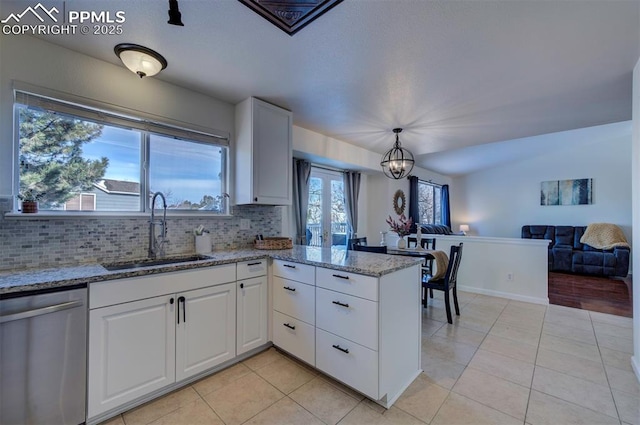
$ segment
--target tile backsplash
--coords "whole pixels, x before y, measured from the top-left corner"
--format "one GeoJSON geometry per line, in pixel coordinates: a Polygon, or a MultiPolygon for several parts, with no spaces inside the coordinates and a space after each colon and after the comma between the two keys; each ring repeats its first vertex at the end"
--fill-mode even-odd
{"type": "MultiPolygon", "coordinates": [[[[0,220],[0,271],[66,266],[88,263],[122,261],[147,257],[148,246],[148,217],[130,217],[124,218],[103,216],[96,218],[79,218],[75,217],[31,219],[8,219],[0,220]]],[[[210,232],[214,250],[240,248],[251,246],[257,232],[267,236],[280,236],[282,216],[280,207],[248,205],[232,207],[232,218],[183,217],[167,217],[169,243],[165,247],[166,256],[195,253],[195,245],[192,230],[201,225],[210,232]],[[240,219],[251,219],[251,230],[240,230],[240,219]]]]}

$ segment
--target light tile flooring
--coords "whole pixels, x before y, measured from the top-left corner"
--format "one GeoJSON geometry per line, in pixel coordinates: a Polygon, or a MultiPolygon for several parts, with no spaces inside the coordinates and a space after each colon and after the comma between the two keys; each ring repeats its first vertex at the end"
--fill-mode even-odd
{"type": "Polygon", "coordinates": [[[632,320],[627,318],[557,306],[543,306],[460,292],[461,316],[456,318],[453,325],[447,325],[442,296],[439,292],[423,314],[422,367],[424,371],[393,406],[387,410],[325,376],[272,349],[161,398],[109,420],[108,425],[161,424],[367,424],[631,424],[640,425],[640,387],[631,368],[632,342],[632,320]]]}

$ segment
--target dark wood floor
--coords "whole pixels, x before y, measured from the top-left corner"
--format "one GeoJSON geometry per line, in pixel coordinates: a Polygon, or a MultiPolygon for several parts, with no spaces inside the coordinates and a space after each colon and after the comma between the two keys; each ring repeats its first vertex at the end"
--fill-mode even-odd
{"type": "Polygon", "coordinates": [[[611,314],[628,317],[633,317],[632,304],[632,284],[631,277],[623,278],[608,278],[587,276],[550,272],[548,283],[550,304],[554,304],[611,314]]]}

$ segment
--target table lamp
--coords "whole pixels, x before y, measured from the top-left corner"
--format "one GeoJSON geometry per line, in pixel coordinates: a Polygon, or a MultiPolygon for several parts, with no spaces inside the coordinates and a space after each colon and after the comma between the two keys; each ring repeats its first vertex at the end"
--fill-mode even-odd
{"type": "Polygon", "coordinates": [[[461,234],[466,236],[466,232],[470,231],[468,230],[470,229],[468,224],[461,224],[459,228],[461,234]]]}

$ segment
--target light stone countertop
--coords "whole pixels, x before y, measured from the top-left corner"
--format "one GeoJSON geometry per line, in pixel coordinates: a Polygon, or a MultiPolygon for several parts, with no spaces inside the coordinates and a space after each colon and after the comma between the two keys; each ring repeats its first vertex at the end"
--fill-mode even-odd
{"type": "Polygon", "coordinates": [[[260,250],[252,249],[217,251],[212,252],[209,259],[163,265],[113,271],[109,271],[99,264],[89,264],[56,268],[38,269],[0,273],[0,295],[28,291],[40,290],[86,284],[94,282],[200,268],[264,258],[277,259],[377,277],[418,264],[423,260],[418,258],[361,252],[348,251],[343,248],[323,248],[295,245],[292,249],[282,250],[260,250]]]}

